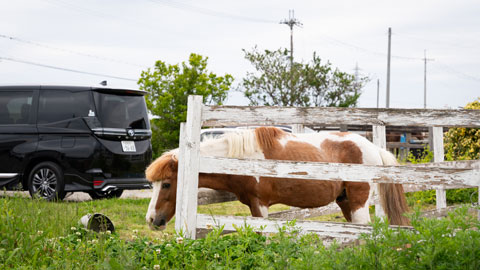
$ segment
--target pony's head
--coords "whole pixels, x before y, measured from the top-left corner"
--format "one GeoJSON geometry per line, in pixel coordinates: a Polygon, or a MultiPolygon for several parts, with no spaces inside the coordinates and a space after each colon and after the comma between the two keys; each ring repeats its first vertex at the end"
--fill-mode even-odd
{"type": "Polygon", "coordinates": [[[163,154],[162,156],[158,158],[151,164],[150,164],[146,170],[146,178],[153,184],[153,191],[152,196],[146,216],[146,221],[152,229],[158,229],[163,230],[170,219],[174,216],[176,203],[177,171],[178,166],[177,151],[174,150],[163,154]]]}

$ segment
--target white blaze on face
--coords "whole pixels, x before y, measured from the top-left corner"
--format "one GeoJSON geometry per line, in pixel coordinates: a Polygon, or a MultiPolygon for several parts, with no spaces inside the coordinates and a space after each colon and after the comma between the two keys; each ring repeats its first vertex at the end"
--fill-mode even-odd
{"type": "Polygon", "coordinates": [[[151,223],[155,218],[156,214],[155,206],[156,206],[161,188],[162,184],[162,181],[158,181],[153,183],[153,187],[152,196],[151,200],[149,204],[148,210],[146,215],[146,219],[147,223],[151,223]]]}

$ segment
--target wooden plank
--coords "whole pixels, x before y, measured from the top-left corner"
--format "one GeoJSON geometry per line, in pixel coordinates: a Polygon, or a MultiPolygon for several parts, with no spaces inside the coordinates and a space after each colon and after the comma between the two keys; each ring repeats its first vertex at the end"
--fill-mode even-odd
{"type": "MultiPolygon", "coordinates": [[[[224,226],[224,231],[229,232],[236,231],[235,226],[240,228],[247,224],[252,227],[255,231],[266,233],[278,233],[279,229],[287,224],[288,221],[282,220],[268,219],[252,217],[224,216],[215,216],[215,217],[199,214],[197,217],[197,228],[202,229],[210,229],[214,226],[217,227],[224,226]]],[[[317,233],[320,237],[328,239],[335,239],[340,242],[349,241],[356,239],[363,233],[371,233],[372,229],[370,225],[364,225],[348,223],[320,222],[310,221],[296,221],[295,227],[299,228],[302,233],[317,233]]]]}
{"type": "Polygon", "coordinates": [[[237,197],[232,193],[225,191],[216,190],[205,188],[199,188],[198,193],[198,205],[205,205],[209,204],[225,202],[232,201],[236,201],[237,197]]]}
{"type": "MultiPolygon", "coordinates": [[[[372,128],[373,143],[380,148],[385,149],[387,144],[386,141],[386,128],[385,126],[381,126],[373,125],[372,128]]],[[[373,199],[375,207],[375,216],[380,217],[385,217],[386,215],[385,211],[382,205],[381,204],[379,197],[379,189],[378,184],[374,184],[374,190],[373,199]]]]}
{"type": "Polygon", "coordinates": [[[184,160],[186,143],[185,144],[186,138],[186,125],[183,121],[180,125],[179,144],[178,165],[177,174],[178,172],[177,181],[177,188],[176,203],[175,216],[176,214],[175,229],[181,231],[182,229],[182,223],[185,222],[186,217],[182,209],[183,207],[183,203],[184,197],[183,193],[185,184],[184,182],[186,178],[184,177],[185,171],[185,164],[184,160]]]}
{"type": "Polygon", "coordinates": [[[292,133],[304,133],[304,126],[300,124],[293,124],[292,127],[292,133]]]}
{"type": "MultiPolygon", "coordinates": [[[[433,148],[434,162],[438,163],[444,161],[444,149],[443,132],[443,128],[441,127],[431,127],[431,131],[433,136],[432,143],[433,148]]],[[[436,190],[436,206],[437,210],[439,210],[443,208],[446,208],[447,204],[446,197],[446,190],[442,188],[436,190]]]]}
{"type": "Polygon", "coordinates": [[[204,126],[214,126],[247,125],[253,124],[260,125],[284,125],[294,123],[306,125],[329,125],[333,126],[348,125],[369,125],[392,126],[432,126],[455,127],[480,127],[480,110],[471,110],[459,109],[455,110],[441,109],[384,109],[362,108],[303,107],[259,107],[237,106],[205,106],[202,113],[202,120],[204,120],[204,126]]]}
{"type": "Polygon", "coordinates": [[[437,162],[427,163],[415,164],[411,164],[405,166],[414,167],[436,167],[440,168],[459,169],[467,169],[480,170],[480,160],[465,160],[463,161],[457,161],[437,162]]]}
{"type": "Polygon", "coordinates": [[[180,147],[179,161],[182,165],[179,169],[178,173],[176,217],[175,228],[177,232],[183,231],[186,237],[195,239],[196,229],[197,206],[199,166],[199,159],[200,155],[199,151],[201,126],[202,96],[188,96],[187,123],[183,129],[185,134],[180,147]],[[180,188],[182,191],[178,192],[180,188]]]}
{"type": "Polygon", "coordinates": [[[480,170],[435,168],[408,166],[387,166],[313,162],[314,163],[289,161],[265,160],[245,160],[214,157],[200,157],[200,172],[205,173],[218,173],[238,175],[246,175],[270,177],[289,178],[319,180],[382,183],[418,184],[431,186],[432,188],[452,185],[463,186],[476,186],[480,185],[480,170]]]}
{"type": "MultiPolygon", "coordinates": [[[[403,185],[404,189],[404,192],[413,192],[430,190],[435,189],[430,186],[424,185],[403,185]]],[[[451,186],[445,186],[444,189],[454,189],[465,188],[465,186],[457,186],[453,185],[451,186]]]]}
{"type": "Polygon", "coordinates": [[[425,148],[426,144],[414,144],[410,143],[392,142],[388,142],[387,145],[388,148],[399,148],[403,147],[408,148],[421,149],[425,148]]]}
{"type": "Polygon", "coordinates": [[[297,208],[295,207],[289,210],[281,211],[277,212],[269,213],[269,218],[276,218],[285,220],[300,219],[304,219],[309,218],[337,213],[342,211],[336,203],[332,202],[326,206],[315,208],[297,208]]]}

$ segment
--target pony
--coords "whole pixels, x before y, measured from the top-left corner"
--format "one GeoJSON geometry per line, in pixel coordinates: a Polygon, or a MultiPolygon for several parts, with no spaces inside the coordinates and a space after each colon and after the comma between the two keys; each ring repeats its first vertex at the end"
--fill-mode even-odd
{"type": "MultiPolygon", "coordinates": [[[[378,147],[362,136],[347,132],[328,132],[291,134],[274,127],[260,127],[227,134],[205,141],[200,144],[200,155],[205,156],[250,159],[268,159],[313,162],[325,162],[382,165],[396,165],[397,161],[391,153],[378,147]]],[[[370,222],[369,202],[373,189],[369,183],[361,182],[331,181],[321,181],[322,175],[318,176],[318,180],[275,178],[232,175],[218,173],[212,174],[199,173],[199,187],[228,191],[236,195],[239,201],[249,207],[253,217],[268,217],[268,207],[278,203],[301,208],[311,208],[324,206],[334,201],[338,204],[346,220],[353,223],[365,224],[370,222]]],[[[152,229],[163,229],[175,213],[177,188],[178,148],[165,153],[150,164],[146,170],[146,178],[153,184],[153,192],[145,219],[152,229]]],[[[409,221],[402,214],[408,210],[402,184],[379,184],[380,201],[391,224],[408,225],[409,221]]]]}

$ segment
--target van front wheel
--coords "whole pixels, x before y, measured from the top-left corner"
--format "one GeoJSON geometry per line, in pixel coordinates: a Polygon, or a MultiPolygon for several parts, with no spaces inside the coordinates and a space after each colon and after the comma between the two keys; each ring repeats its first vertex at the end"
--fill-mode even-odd
{"type": "Polygon", "coordinates": [[[42,198],[48,200],[48,201],[61,200],[65,197],[64,186],[63,171],[56,163],[52,162],[41,162],[35,166],[29,174],[28,183],[29,192],[32,198],[42,198]]]}
{"type": "Polygon", "coordinates": [[[101,199],[119,198],[122,194],[123,193],[123,189],[115,189],[117,190],[102,191],[98,190],[88,191],[88,193],[92,199],[96,200],[101,199]]]}

